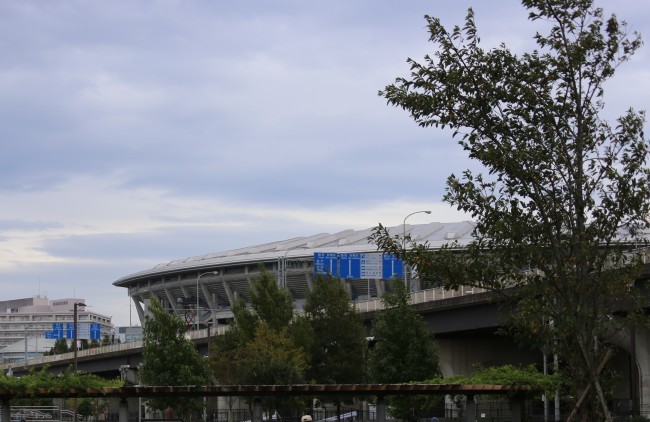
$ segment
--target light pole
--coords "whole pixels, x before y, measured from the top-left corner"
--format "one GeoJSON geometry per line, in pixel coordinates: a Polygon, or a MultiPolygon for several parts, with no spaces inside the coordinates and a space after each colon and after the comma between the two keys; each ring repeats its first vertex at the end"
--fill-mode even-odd
{"type": "Polygon", "coordinates": [[[420,211],[417,211],[409,214],[404,218],[403,223],[402,251],[403,267],[403,274],[405,287],[407,288],[407,292],[411,293],[410,292],[410,286],[408,285],[407,270],[408,266],[406,262],[406,221],[410,216],[421,213],[431,214],[431,210],[424,210],[420,211]]]}
{"type": "Polygon", "coordinates": [[[73,335],[73,342],[74,362],[73,360],[74,366],[74,372],[76,375],[78,365],[77,358],[77,354],[78,346],[77,348],[78,338],[78,307],[85,307],[86,305],[80,302],[76,302],[73,306],[73,326],[74,330],[73,335]]]}
{"type": "Polygon", "coordinates": [[[199,281],[201,277],[208,274],[219,275],[219,271],[211,271],[207,272],[201,273],[197,276],[196,285],[196,291],[197,289],[196,296],[196,329],[198,332],[199,326],[199,298],[200,294],[199,285],[199,281]]]}
{"type": "MultiPolygon", "coordinates": [[[[73,330],[74,328],[73,337],[73,353],[74,351],[73,364],[74,374],[77,374],[78,365],[77,352],[78,348],[77,344],[78,340],[78,307],[80,306],[85,307],[86,305],[81,302],[75,302],[73,305],[73,330]]],[[[74,422],[77,422],[78,418],[77,411],[77,400],[75,396],[74,403],[74,422]]]]}
{"type": "Polygon", "coordinates": [[[295,246],[287,249],[283,257],[280,262],[280,266],[279,273],[280,275],[278,284],[282,287],[285,287],[287,282],[287,269],[286,262],[288,254],[290,251],[298,249],[306,249],[306,247],[304,246],[295,246]]]}

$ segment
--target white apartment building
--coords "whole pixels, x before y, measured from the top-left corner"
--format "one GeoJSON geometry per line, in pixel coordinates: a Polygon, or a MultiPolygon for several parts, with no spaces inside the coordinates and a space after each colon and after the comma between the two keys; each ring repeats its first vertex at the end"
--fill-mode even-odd
{"type": "MultiPolygon", "coordinates": [[[[74,323],[74,303],[87,304],[83,298],[70,298],[50,300],[46,297],[38,295],[31,298],[17,299],[0,301],[0,351],[19,342],[26,343],[28,348],[35,343],[32,339],[45,339],[45,333],[53,330],[53,323],[74,323]]],[[[89,311],[85,306],[78,306],[77,313],[77,323],[96,323],[100,325],[101,339],[105,336],[111,337],[113,333],[113,325],[110,317],[89,311]]],[[[27,350],[28,353],[38,353],[38,350],[27,350]]]]}

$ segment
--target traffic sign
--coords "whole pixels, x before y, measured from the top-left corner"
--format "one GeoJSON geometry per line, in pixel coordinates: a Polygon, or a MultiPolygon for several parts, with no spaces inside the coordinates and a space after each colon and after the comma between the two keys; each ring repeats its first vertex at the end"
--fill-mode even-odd
{"type": "Polygon", "coordinates": [[[382,254],[378,253],[371,253],[369,254],[361,254],[360,259],[360,278],[369,279],[380,279],[382,276],[382,254]]]}
{"type": "Polygon", "coordinates": [[[389,279],[403,276],[403,261],[391,254],[373,253],[314,253],[314,275],[325,274],[337,275],[336,270],[338,262],[338,276],[343,279],[389,279]]]}
{"type": "Polygon", "coordinates": [[[78,331],[77,336],[78,339],[90,339],[90,328],[89,323],[78,323],[77,326],[78,331]]]}
{"type": "Polygon", "coordinates": [[[403,277],[403,261],[397,258],[392,254],[383,254],[382,271],[382,279],[389,279],[397,277],[403,277]]]}
{"type": "Polygon", "coordinates": [[[343,253],[339,255],[340,257],[340,278],[346,279],[350,279],[361,278],[361,254],[357,253],[343,253]]]}
{"type": "Polygon", "coordinates": [[[328,253],[314,252],[314,276],[316,277],[319,275],[327,275],[338,276],[338,253],[328,253]]]}
{"type": "Polygon", "coordinates": [[[90,323],[90,339],[93,340],[97,340],[101,339],[101,327],[99,323],[90,323]]]}
{"type": "Polygon", "coordinates": [[[63,338],[63,332],[61,331],[46,331],[45,334],[45,339],[58,339],[63,338]]]}
{"type": "MultiPolygon", "coordinates": [[[[63,338],[70,339],[74,339],[75,336],[74,323],[53,323],[52,326],[53,327],[52,331],[45,331],[45,339],[58,339],[63,338]]],[[[101,339],[101,326],[99,323],[79,322],[77,323],[78,331],[77,339],[82,339],[97,340],[101,339]]]]}

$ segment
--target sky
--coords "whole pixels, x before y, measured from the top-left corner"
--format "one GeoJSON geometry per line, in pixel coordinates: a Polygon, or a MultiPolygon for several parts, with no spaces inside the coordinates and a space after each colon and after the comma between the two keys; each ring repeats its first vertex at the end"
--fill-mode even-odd
{"type": "MultiPolygon", "coordinates": [[[[468,6],[473,8],[484,49],[504,43],[516,53],[534,49],[532,36],[544,23],[531,23],[518,0],[453,0],[263,0],[213,1],[200,0],[84,1],[9,0],[0,2],[0,292],[0,301],[42,295],[51,299],[83,297],[90,310],[112,317],[117,327],[138,322],[125,289],[113,286],[116,279],[176,259],[297,237],[384,225],[401,225],[405,216],[420,209],[434,212],[410,217],[409,224],[462,221],[470,218],[442,202],[446,177],[477,165],[469,161],[448,130],[417,127],[405,111],[387,105],[377,93],[397,77],[408,75],[407,57],[418,60],[436,50],[428,41],[424,15],[438,16],[447,27],[463,23],[468,6]]],[[[650,52],[644,46],[606,87],[606,113],[617,116],[630,107],[647,110],[650,102],[650,52]]],[[[629,23],[630,29],[650,36],[650,3],[645,0],[603,0],[596,3],[629,23]]]]}

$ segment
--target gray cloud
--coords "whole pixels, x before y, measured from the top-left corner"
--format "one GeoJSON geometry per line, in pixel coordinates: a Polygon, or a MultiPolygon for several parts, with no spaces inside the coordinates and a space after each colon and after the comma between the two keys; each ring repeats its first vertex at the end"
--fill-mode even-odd
{"type": "MultiPolygon", "coordinates": [[[[173,259],[342,228],[357,215],[373,215],[357,229],[371,226],[389,214],[395,222],[405,210],[440,201],[447,176],[478,165],[468,161],[448,131],[418,128],[404,111],[389,107],[376,93],[409,70],[406,60],[436,53],[428,41],[423,14],[439,16],[446,25],[462,24],[467,8],[472,4],[485,48],[504,42],[519,53],[533,47],[533,33],[545,24],[528,22],[519,1],[481,2],[436,0],[429,2],[290,0],[219,2],[179,1],[43,2],[0,2],[0,183],[2,247],[0,253],[0,285],[6,295],[35,295],[39,280],[52,296],[70,296],[72,288],[86,289],[85,297],[114,295],[117,308],[126,306],[124,290],[110,293],[114,279],[173,259]]],[[[620,69],[622,77],[612,82],[607,91],[608,114],[616,115],[629,106],[647,110],[650,96],[646,70],[649,57],[646,47],[620,69]]],[[[647,36],[650,8],[645,2],[601,2],[608,12],[615,12],[647,36]]]]}
{"type": "Polygon", "coordinates": [[[38,231],[42,230],[56,228],[60,228],[64,226],[60,222],[52,221],[31,221],[16,219],[11,220],[0,220],[0,231],[14,230],[33,231],[38,231]]]}

